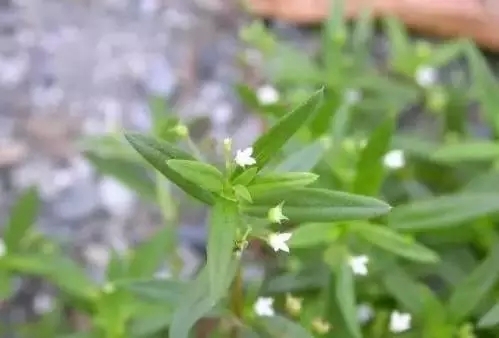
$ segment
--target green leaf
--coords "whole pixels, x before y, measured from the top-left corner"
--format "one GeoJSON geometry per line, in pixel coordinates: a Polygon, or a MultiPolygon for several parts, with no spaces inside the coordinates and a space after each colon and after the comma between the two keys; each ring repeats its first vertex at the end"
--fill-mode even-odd
{"type": "Polygon", "coordinates": [[[209,226],[210,224],[207,247],[207,265],[210,285],[209,292],[211,298],[216,299],[219,295],[224,294],[226,290],[224,288],[227,283],[224,282],[225,278],[228,278],[231,267],[231,263],[233,259],[233,249],[235,244],[237,231],[240,221],[240,217],[237,203],[219,197],[211,211],[209,226]]]}
{"type": "Polygon", "coordinates": [[[414,261],[426,263],[433,263],[438,262],[439,258],[435,252],[418,243],[413,239],[407,236],[403,236],[386,227],[374,225],[366,223],[357,223],[353,228],[357,235],[376,246],[400,256],[414,261]]]}
{"type": "Polygon", "coordinates": [[[183,160],[168,160],[167,163],[170,167],[186,179],[194,183],[204,189],[217,193],[222,191],[224,184],[223,174],[215,167],[205,163],[195,161],[183,160]]]}
{"type": "Polygon", "coordinates": [[[360,194],[373,196],[377,195],[383,181],[384,167],[383,162],[383,158],[390,148],[391,142],[391,137],[395,128],[394,117],[389,117],[373,131],[369,139],[367,144],[363,150],[357,163],[356,177],[355,178],[353,192],[360,194]]]}
{"type": "Polygon", "coordinates": [[[468,316],[483,299],[488,296],[499,279],[499,244],[496,243],[485,260],[463,281],[456,287],[449,301],[448,306],[451,316],[455,322],[459,322],[468,316]]]}
{"type": "Polygon", "coordinates": [[[383,20],[384,28],[388,36],[391,45],[392,55],[392,64],[397,70],[401,70],[403,68],[402,61],[410,52],[410,45],[408,35],[401,22],[397,18],[393,17],[388,17],[383,20]]]}
{"type": "Polygon", "coordinates": [[[361,10],[359,18],[356,22],[354,30],[352,34],[352,39],[354,54],[357,60],[358,64],[368,64],[370,53],[369,47],[374,33],[373,16],[373,12],[371,7],[366,7],[361,10]]]}
{"type": "Polygon", "coordinates": [[[284,192],[289,190],[303,187],[312,183],[318,178],[318,175],[312,173],[302,172],[292,172],[288,173],[277,173],[263,174],[259,175],[253,179],[252,183],[247,186],[249,193],[255,198],[269,194],[274,194],[278,192],[284,192]]]}
{"type": "Polygon", "coordinates": [[[187,292],[187,287],[186,283],[172,280],[150,279],[135,280],[124,280],[116,282],[117,287],[130,292],[141,299],[145,300],[152,303],[159,303],[171,305],[177,305],[181,301],[183,293],[187,292]]]}
{"type": "Polygon", "coordinates": [[[309,123],[309,128],[313,137],[316,138],[325,134],[329,131],[333,117],[341,105],[342,101],[341,94],[336,90],[326,87],[324,90],[323,100],[323,104],[318,108],[316,113],[309,123]]]}
{"type": "Polygon", "coordinates": [[[40,202],[37,189],[35,188],[29,188],[23,192],[11,210],[10,217],[5,230],[4,239],[8,251],[16,252],[20,249],[21,241],[29,230],[36,220],[40,202]]]}
{"type": "Polygon", "coordinates": [[[467,161],[493,161],[499,159],[499,143],[484,141],[470,141],[468,142],[463,142],[454,144],[450,144],[442,146],[433,153],[432,158],[434,160],[440,162],[452,164],[467,161]]]}
{"type": "Polygon", "coordinates": [[[129,265],[128,276],[131,278],[143,278],[150,277],[155,273],[159,266],[164,260],[173,239],[171,238],[172,232],[167,226],[155,233],[147,242],[140,245],[132,254],[129,265]]]}
{"type": "MultiPolygon", "coordinates": [[[[265,133],[257,139],[253,146],[254,152],[253,154],[259,169],[262,169],[281,149],[287,142],[309,119],[314,113],[322,101],[323,89],[321,89],[313,94],[307,101],[297,108],[284,116],[271,128],[265,133]]],[[[242,169],[238,169],[234,174],[239,174],[242,169]]]]}
{"type": "MultiPolygon", "coordinates": [[[[169,335],[170,338],[189,338],[189,332],[198,320],[208,314],[223,297],[226,293],[220,292],[214,299],[210,294],[211,285],[210,282],[209,267],[205,265],[205,268],[201,271],[193,282],[191,282],[181,300],[177,309],[175,310],[170,328],[169,335]]],[[[235,274],[236,268],[238,261],[232,260],[225,276],[218,279],[221,285],[218,287],[222,290],[227,290],[231,283],[235,274]]]]}
{"type": "Polygon", "coordinates": [[[102,157],[92,153],[86,153],[85,156],[102,174],[111,176],[118,180],[141,196],[151,201],[155,201],[155,188],[154,181],[148,176],[146,171],[135,161],[121,159],[102,157]]]}
{"type": "Polygon", "coordinates": [[[337,273],[336,290],[336,296],[338,303],[339,309],[344,319],[346,326],[353,337],[358,338],[362,337],[359,320],[357,318],[357,307],[355,293],[355,283],[352,271],[348,263],[344,261],[339,268],[337,273]]]}
{"type": "Polygon", "coordinates": [[[167,142],[166,141],[156,140],[152,137],[135,133],[126,133],[125,136],[128,141],[139,154],[155,168],[185,192],[200,201],[210,205],[214,203],[214,198],[213,194],[206,190],[199,187],[186,179],[177,172],[168,166],[167,161],[172,159],[195,160],[192,156],[175,147],[167,142]]]}
{"type": "Polygon", "coordinates": [[[321,138],[308,145],[284,159],[273,171],[276,172],[302,172],[311,171],[321,159],[326,152],[330,146],[330,140],[327,138],[321,138]]]}
{"type": "Polygon", "coordinates": [[[444,309],[432,291],[425,285],[416,281],[402,269],[396,266],[391,266],[383,275],[382,282],[387,290],[399,303],[402,306],[411,313],[417,316],[425,316],[428,314],[428,310],[431,312],[443,311],[444,309]],[[428,308],[433,305],[433,309],[428,308]]]}
{"type": "Polygon", "coordinates": [[[128,263],[125,257],[121,255],[114,250],[112,250],[110,260],[107,266],[106,272],[106,276],[108,281],[113,281],[125,278],[127,277],[128,269],[128,263]]]}
{"type": "Polygon", "coordinates": [[[390,206],[384,202],[374,198],[342,192],[322,189],[310,188],[299,188],[283,194],[279,193],[265,195],[259,198],[253,198],[253,204],[249,205],[243,205],[242,210],[247,214],[253,216],[266,218],[269,209],[284,201],[283,212],[292,222],[329,222],[345,220],[363,219],[375,217],[388,213],[390,210],[390,206]]]}
{"type": "Polygon", "coordinates": [[[288,246],[296,248],[314,246],[320,244],[331,243],[337,240],[341,233],[340,228],[334,223],[306,223],[299,226],[292,231],[293,235],[288,242],[288,246]]]}
{"type": "Polygon", "coordinates": [[[499,303],[497,303],[482,317],[481,317],[477,325],[480,328],[488,328],[496,326],[499,324],[499,303]]]}
{"type": "Polygon", "coordinates": [[[499,117],[497,113],[497,110],[499,106],[499,98],[496,94],[499,87],[496,79],[485,58],[476,46],[470,43],[467,46],[466,50],[467,56],[473,79],[473,90],[481,106],[489,125],[493,131],[493,134],[497,137],[499,134],[499,117]]]}
{"type": "Polygon", "coordinates": [[[460,55],[460,54],[464,52],[464,45],[462,39],[457,41],[453,41],[445,43],[437,47],[426,62],[426,65],[434,67],[440,67],[446,65],[452,61],[457,59],[460,55]]]}
{"type": "Polygon", "coordinates": [[[267,333],[271,335],[271,337],[282,338],[313,338],[314,336],[310,334],[307,330],[298,324],[282,316],[276,315],[278,316],[267,317],[263,317],[259,319],[259,323],[261,323],[267,333]]]}
{"type": "Polygon", "coordinates": [[[489,214],[495,212],[499,211],[499,194],[491,193],[468,193],[466,194],[459,194],[436,197],[418,201],[396,207],[392,210],[388,217],[388,223],[390,227],[394,229],[416,231],[429,230],[442,228],[456,226],[489,214]]]}
{"type": "Polygon", "coordinates": [[[246,187],[242,185],[235,185],[233,188],[236,196],[238,199],[239,200],[245,201],[251,203],[252,203],[252,197],[250,193],[246,187]]]}
{"type": "Polygon", "coordinates": [[[326,72],[326,76],[338,81],[338,74],[340,74],[341,65],[339,61],[343,59],[342,54],[343,48],[347,39],[347,27],[344,19],[345,9],[345,0],[335,0],[331,2],[329,9],[328,17],[324,24],[322,32],[323,53],[322,57],[326,72]]]}
{"type": "Polygon", "coordinates": [[[246,186],[250,184],[255,177],[258,171],[258,168],[254,167],[253,167],[247,169],[240,174],[232,180],[233,185],[241,185],[246,186]]]}

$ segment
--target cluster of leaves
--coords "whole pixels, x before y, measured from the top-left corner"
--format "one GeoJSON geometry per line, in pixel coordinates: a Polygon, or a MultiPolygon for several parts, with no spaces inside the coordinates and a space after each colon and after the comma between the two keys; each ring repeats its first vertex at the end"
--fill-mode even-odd
{"type": "Polygon", "coordinates": [[[85,141],[86,156],[104,173],[115,177],[161,209],[165,225],[154,237],[125,256],[113,254],[103,284],[88,279],[83,269],[32,228],[39,204],[36,189],[25,191],[13,209],[4,234],[5,252],[0,258],[0,292],[4,300],[12,294],[12,278],[17,275],[36,275],[58,286],[61,296],[55,309],[29,328],[32,336],[63,337],[159,337],[186,338],[196,334],[193,329],[201,319],[212,319],[219,324],[210,337],[390,337],[390,313],[397,309],[412,315],[411,327],[400,337],[475,337],[495,337],[499,331],[498,281],[499,277],[499,239],[496,227],[499,204],[497,159],[499,155],[499,115],[495,114],[498,86],[480,52],[468,41],[451,42],[434,47],[410,40],[402,25],[390,17],[383,22],[392,53],[384,66],[375,66],[368,48],[375,28],[367,10],[352,29],[343,20],[341,1],[336,1],[330,19],[324,24],[322,48],[317,61],[273,37],[260,23],[244,29],[242,37],[259,48],[268,60],[270,77],[282,96],[273,104],[263,104],[254,90],[241,84],[237,88],[243,102],[273,125],[252,144],[255,164],[243,168],[235,163],[229,141],[224,144],[224,161],[207,162],[188,136],[189,130],[175,118],[165,116],[161,99],[153,99],[154,127],[149,134],[127,133],[125,137],[110,135],[85,141]],[[206,264],[192,280],[181,280],[175,270],[172,279],[155,279],[155,271],[165,259],[175,268],[177,210],[171,190],[173,185],[210,209],[206,264]],[[291,232],[289,255],[277,254],[267,267],[264,281],[255,285],[241,283],[241,255],[250,240],[268,241],[275,232],[291,232]],[[453,78],[450,85],[433,83],[422,85],[417,78],[421,69],[444,66],[461,56],[466,56],[470,70],[471,86],[464,83],[464,77],[453,78]],[[423,106],[433,126],[408,131],[397,129],[408,107],[423,106]],[[74,333],[63,319],[66,305],[91,319],[91,331],[74,333]],[[477,137],[468,118],[469,103],[480,103],[480,117],[490,129],[490,136],[477,137]],[[273,297],[276,315],[268,317],[256,316],[253,305],[258,297],[273,297]],[[367,276],[356,276],[351,259],[358,255],[368,256],[367,276]],[[383,160],[393,148],[403,153],[403,164],[398,168],[388,168],[383,160]],[[278,206],[289,220],[281,224],[269,222],[269,212],[278,206]],[[369,304],[374,313],[366,322],[358,319],[358,304],[369,304]]]}
{"type": "MultiPolygon", "coordinates": [[[[390,54],[384,65],[374,65],[369,45],[373,40],[374,26],[367,9],[352,28],[342,20],[342,1],[337,1],[332,13],[322,30],[323,40],[322,49],[315,59],[280,41],[257,22],[242,31],[242,38],[259,49],[268,60],[270,78],[279,90],[280,100],[270,104],[259,101],[257,92],[242,84],[238,88],[241,97],[249,107],[271,121],[280,116],[292,104],[325,83],[324,104],[301,135],[300,151],[290,148],[284,154],[296,154],[296,163],[319,175],[318,186],[382,198],[394,207],[388,216],[369,221],[300,224],[293,232],[292,248],[300,263],[284,264],[286,271],[280,276],[269,277],[266,291],[281,295],[287,293],[302,294],[311,306],[323,309],[323,315],[332,325],[330,337],[389,337],[389,313],[398,308],[412,314],[412,328],[403,337],[473,337],[473,329],[481,337],[495,336],[498,332],[499,314],[497,301],[499,245],[496,227],[498,206],[497,201],[498,117],[497,82],[482,55],[471,42],[460,40],[434,46],[421,42],[411,42],[403,26],[394,18],[383,19],[383,26],[390,43],[390,54]],[[435,70],[463,57],[468,61],[469,78],[460,73],[451,74],[450,83],[418,84],[418,71],[424,69],[435,70]],[[370,256],[370,274],[359,281],[354,281],[347,269],[337,271],[339,251],[361,252],[370,256]],[[413,128],[396,128],[405,118],[403,113],[415,106],[426,112],[427,123],[421,128],[414,122],[413,128]],[[404,167],[391,170],[383,164],[384,155],[394,149],[401,151],[405,159],[404,167]],[[368,324],[361,325],[354,304],[370,303],[376,313],[368,324]],[[479,102],[479,125],[486,133],[477,134],[469,116],[469,106],[479,102]],[[347,98],[353,89],[362,98],[349,107],[347,98]],[[323,142],[326,137],[331,146],[317,155],[316,144],[323,142]],[[317,264],[317,252],[326,266],[317,264]]],[[[300,320],[305,326],[309,319],[306,305],[300,320]]]]}

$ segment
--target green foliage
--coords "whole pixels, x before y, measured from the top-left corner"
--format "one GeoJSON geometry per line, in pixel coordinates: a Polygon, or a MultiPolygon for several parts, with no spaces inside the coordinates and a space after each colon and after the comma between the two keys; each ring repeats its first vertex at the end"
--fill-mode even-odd
{"type": "Polygon", "coordinates": [[[149,133],[124,132],[124,137],[115,135],[86,139],[81,145],[87,156],[103,175],[113,176],[160,209],[165,227],[125,255],[113,253],[103,285],[89,279],[82,268],[50,241],[33,231],[39,205],[36,189],[25,191],[14,205],[4,231],[5,252],[0,256],[0,296],[7,299],[11,294],[11,279],[17,275],[35,275],[55,285],[61,294],[57,302],[85,314],[90,320],[89,332],[70,332],[55,309],[31,329],[46,336],[119,338],[194,337],[201,321],[214,320],[215,327],[210,337],[300,337],[378,338],[395,336],[398,325],[401,337],[495,337],[499,332],[499,237],[497,231],[499,204],[498,144],[497,83],[481,53],[471,43],[460,40],[436,45],[412,41],[402,24],[393,18],[384,18],[382,27],[389,40],[391,53],[384,67],[373,67],[369,48],[374,32],[374,21],[368,8],[351,28],[343,18],[344,3],[338,0],[331,7],[331,15],[322,28],[322,47],[314,56],[305,54],[269,33],[261,22],[254,23],[241,32],[241,38],[261,51],[269,65],[268,79],[279,89],[280,99],[272,104],[261,103],[255,91],[244,83],[235,87],[243,104],[260,115],[269,127],[252,145],[254,165],[240,164],[230,141],[217,146],[225,158],[214,159],[198,149],[189,135],[190,126],[171,115],[165,100],[152,97],[153,127],[149,133]],[[209,209],[206,262],[199,272],[187,279],[180,278],[175,263],[177,212],[172,186],[209,209]],[[461,56],[468,60],[472,87],[469,91],[459,79],[447,84],[421,80],[421,71],[436,71],[461,56]],[[266,255],[251,255],[264,269],[264,280],[245,280],[245,254],[258,240],[266,255]],[[472,99],[480,103],[479,115],[491,130],[491,137],[474,135],[466,110],[472,99]],[[424,110],[420,119],[429,122],[399,129],[405,112],[418,105],[424,110]],[[173,275],[165,280],[155,277],[156,271],[166,260],[173,275]],[[359,315],[359,304],[368,304],[374,313],[359,315]]]}

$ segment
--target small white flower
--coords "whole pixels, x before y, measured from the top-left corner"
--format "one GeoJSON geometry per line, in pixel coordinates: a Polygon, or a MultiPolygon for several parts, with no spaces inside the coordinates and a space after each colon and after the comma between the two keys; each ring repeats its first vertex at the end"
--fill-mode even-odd
{"type": "Polygon", "coordinates": [[[437,78],[438,74],[435,68],[430,67],[426,66],[420,66],[416,71],[415,78],[418,85],[422,87],[427,87],[433,84],[437,81],[437,78]]]}
{"type": "Polygon", "coordinates": [[[358,102],[362,99],[362,96],[360,91],[355,89],[347,89],[345,93],[344,92],[344,97],[345,101],[349,104],[354,104],[358,102]]]}
{"type": "Polygon", "coordinates": [[[405,156],[403,151],[401,150],[393,150],[389,152],[384,156],[383,162],[385,166],[386,167],[390,169],[399,169],[405,166],[405,156]]]}
{"type": "Polygon", "coordinates": [[[0,258],[4,256],[5,256],[6,252],[7,254],[7,249],[5,244],[3,240],[0,237],[0,258]]]}
{"type": "Polygon", "coordinates": [[[265,85],[265,86],[260,87],[257,91],[256,95],[258,100],[261,105],[268,105],[275,104],[279,99],[279,94],[275,88],[269,85],[265,85]]]}
{"type": "Polygon", "coordinates": [[[390,319],[390,331],[394,333],[399,333],[407,330],[410,329],[411,325],[411,321],[412,317],[409,313],[401,313],[397,311],[393,311],[391,314],[390,319]]]}
{"type": "Polygon", "coordinates": [[[349,262],[349,264],[351,268],[355,275],[359,275],[364,276],[368,274],[367,264],[369,260],[369,259],[366,255],[361,255],[359,256],[350,257],[349,262]]]}
{"type": "Polygon", "coordinates": [[[290,233],[274,233],[270,235],[269,234],[268,241],[269,244],[276,252],[280,250],[289,253],[289,248],[286,242],[291,238],[292,234],[290,233]]]}
{"type": "Polygon", "coordinates": [[[53,297],[48,294],[44,293],[43,293],[36,295],[33,301],[33,309],[37,314],[41,315],[45,313],[50,312],[54,307],[54,301],[53,297]]]}
{"type": "Polygon", "coordinates": [[[238,150],[236,153],[235,160],[236,164],[242,167],[244,167],[247,165],[254,165],[257,161],[252,157],[253,149],[252,147],[249,147],[243,150],[238,150]]]}
{"type": "Polygon", "coordinates": [[[373,309],[370,305],[366,304],[360,304],[357,309],[357,317],[360,323],[362,324],[366,323],[370,320],[371,320],[374,314],[374,310],[373,309]]]}
{"type": "Polygon", "coordinates": [[[255,303],[254,306],[254,310],[257,315],[262,316],[266,316],[270,317],[275,315],[274,309],[273,306],[274,299],[270,298],[263,297],[259,297],[255,303]]]}

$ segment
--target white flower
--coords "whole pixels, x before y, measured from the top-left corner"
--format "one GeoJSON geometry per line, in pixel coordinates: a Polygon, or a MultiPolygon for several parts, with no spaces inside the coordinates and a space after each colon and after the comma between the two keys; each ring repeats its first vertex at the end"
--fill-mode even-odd
{"type": "Polygon", "coordinates": [[[275,104],[279,99],[279,94],[275,88],[269,85],[265,85],[265,86],[260,87],[257,91],[256,95],[258,100],[261,105],[268,105],[275,104]]]}
{"type": "Polygon", "coordinates": [[[357,309],[357,317],[359,321],[359,322],[363,324],[368,322],[373,316],[374,315],[374,311],[370,305],[366,304],[360,304],[357,309]]]}
{"type": "Polygon", "coordinates": [[[368,271],[367,266],[366,266],[369,260],[368,256],[363,255],[359,256],[350,257],[349,262],[349,264],[351,268],[355,275],[359,275],[363,276],[367,275],[368,271]]]}
{"type": "Polygon", "coordinates": [[[275,314],[273,306],[274,299],[270,298],[263,297],[259,297],[255,303],[254,306],[254,310],[257,315],[262,316],[274,316],[275,314]]]}
{"type": "Polygon", "coordinates": [[[0,258],[4,256],[5,256],[5,255],[7,251],[7,250],[6,246],[4,242],[0,237],[0,258]]]}
{"type": "Polygon", "coordinates": [[[268,241],[269,244],[276,252],[280,250],[289,253],[289,248],[286,242],[291,238],[292,234],[290,233],[274,233],[270,235],[269,234],[268,241]]]}
{"type": "Polygon", "coordinates": [[[404,152],[401,150],[393,150],[389,152],[384,156],[383,162],[385,166],[386,167],[390,169],[399,169],[405,166],[405,159],[404,152]]]}
{"type": "Polygon", "coordinates": [[[53,297],[48,294],[44,293],[43,293],[36,295],[33,301],[33,309],[36,313],[40,315],[51,311],[54,307],[54,301],[53,297]]]}
{"type": "Polygon", "coordinates": [[[408,313],[401,313],[397,311],[393,311],[391,314],[390,319],[390,331],[394,333],[399,333],[407,330],[410,329],[411,323],[411,315],[408,313]]]}
{"type": "Polygon", "coordinates": [[[252,165],[256,163],[256,160],[252,157],[253,149],[252,147],[249,147],[243,150],[238,150],[236,153],[235,160],[236,164],[242,167],[244,167],[247,165],[252,165]]]}
{"type": "Polygon", "coordinates": [[[426,66],[420,66],[416,71],[415,78],[418,85],[422,87],[427,87],[433,84],[437,81],[437,78],[438,74],[435,68],[430,67],[426,66]]]}
{"type": "Polygon", "coordinates": [[[347,89],[345,93],[344,92],[344,97],[345,101],[349,104],[354,104],[360,101],[362,97],[362,96],[360,91],[355,89],[347,89]]]}
{"type": "Polygon", "coordinates": [[[268,215],[268,220],[273,223],[277,223],[279,224],[284,220],[288,220],[288,218],[283,214],[282,209],[284,201],[278,205],[277,206],[270,209],[269,208],[268,215]]]}

